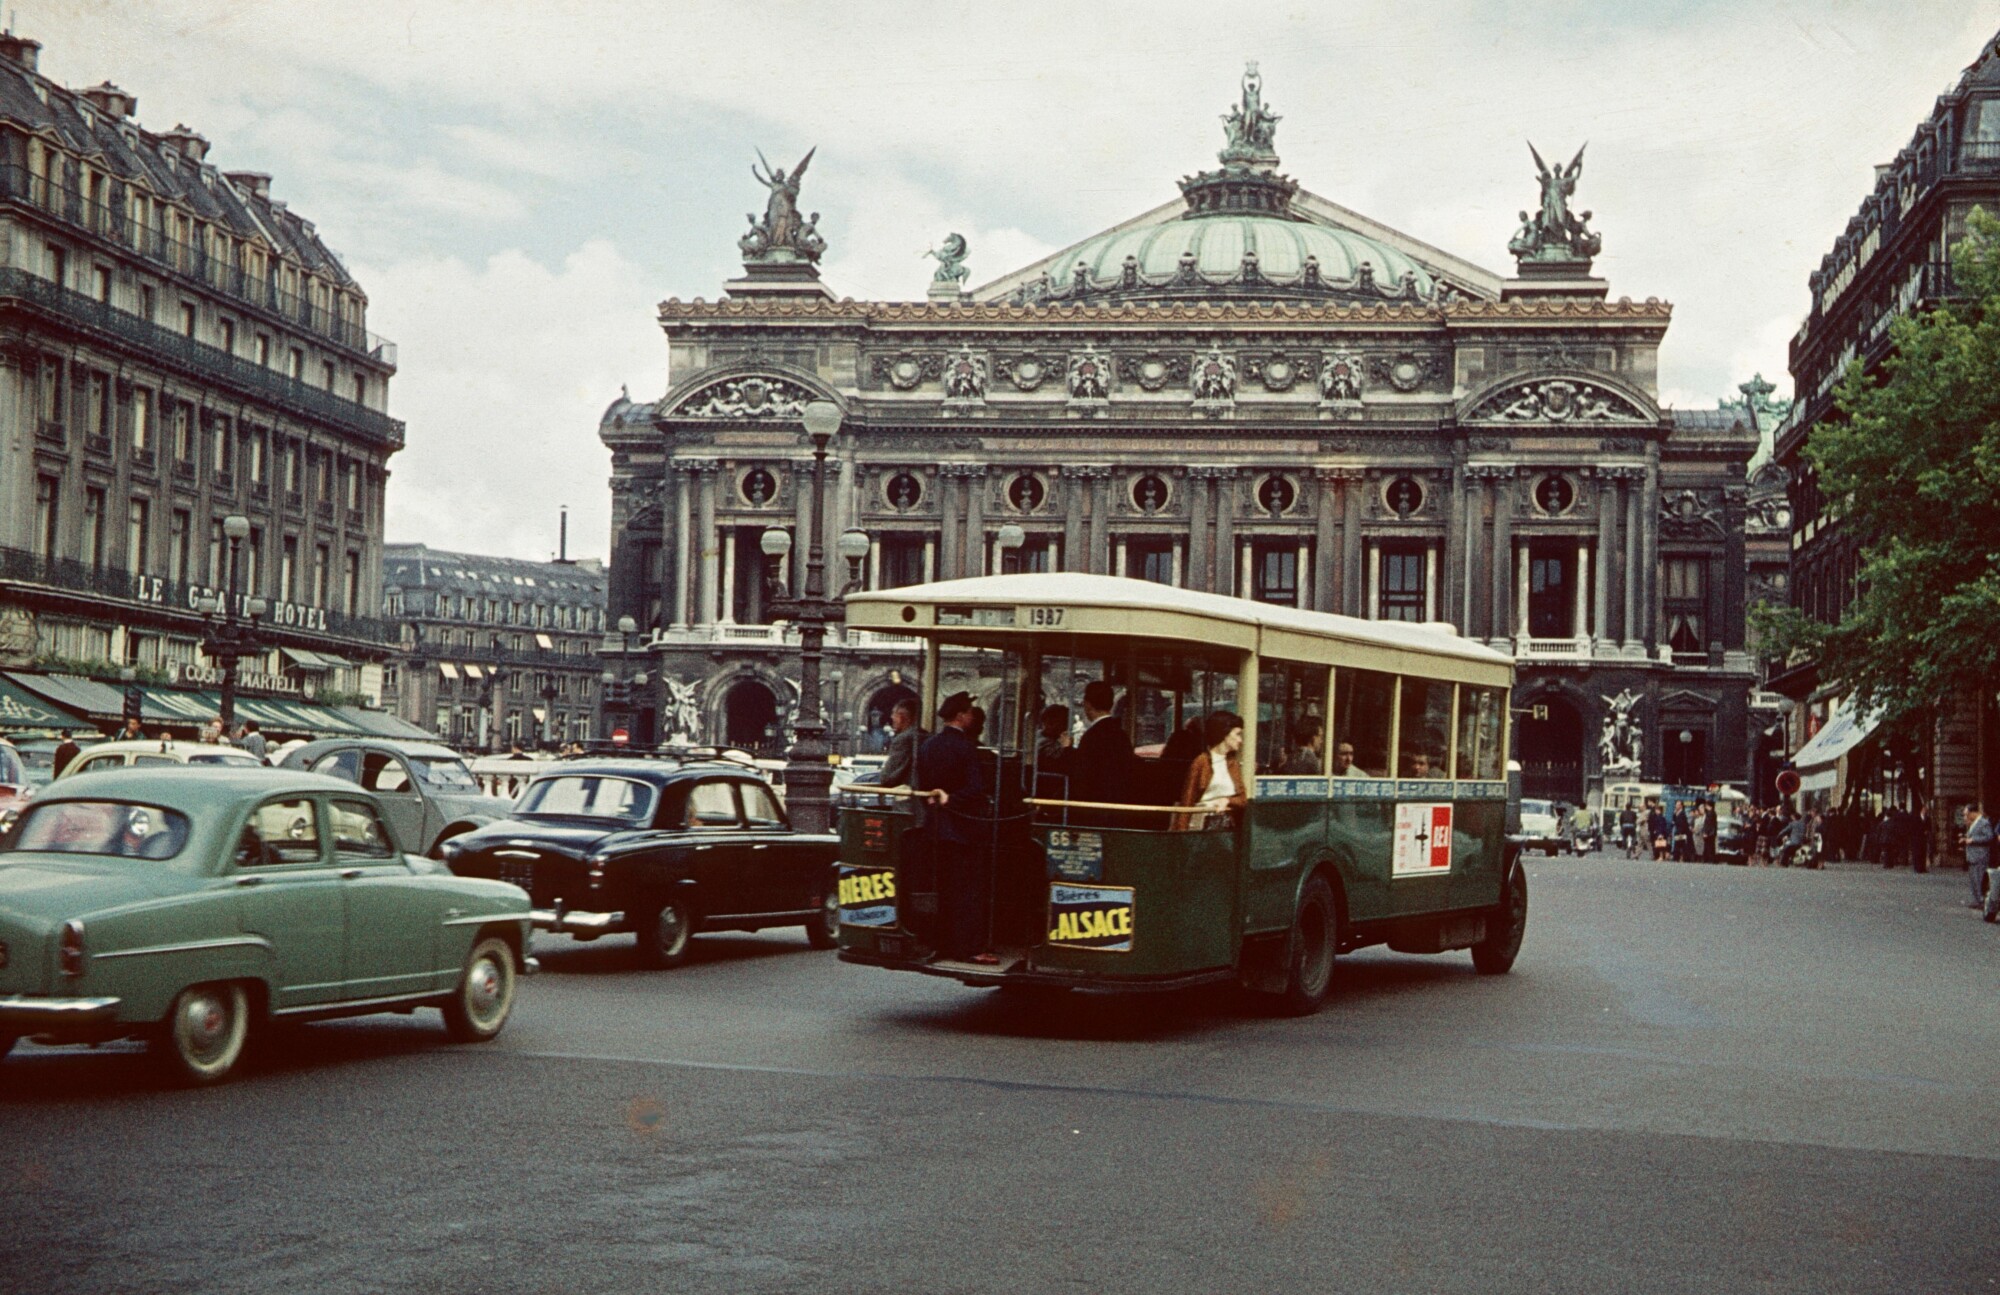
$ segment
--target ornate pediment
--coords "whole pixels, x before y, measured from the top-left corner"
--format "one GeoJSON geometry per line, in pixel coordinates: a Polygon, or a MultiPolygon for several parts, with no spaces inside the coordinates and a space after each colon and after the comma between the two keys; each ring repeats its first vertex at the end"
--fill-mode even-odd
{"type": "Polygon", "coordinates": [[[749,375],[725,378],[701,386],[677,403],[667,418],[746,420],[796,420],[802,417],[805,405],[818,396],[798,383],[780,377],[749,375]]]}
{"type": "Polygon", "coordinates": [[[1479,421],[1564,423],[1653,422],[1652,418],[1631,399],[1603,385],[1578,379],[1532,379],[1511,383],[1486,396],[1467,416],[1468,420],[1479,421]]]}

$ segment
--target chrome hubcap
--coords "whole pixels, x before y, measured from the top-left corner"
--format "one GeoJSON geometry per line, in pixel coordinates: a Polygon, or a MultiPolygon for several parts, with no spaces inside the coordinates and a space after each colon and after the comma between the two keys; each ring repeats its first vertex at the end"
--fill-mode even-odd
{"type": "Polygon", "coordinates": [[[677,907],[670,907],[662,911],[658,920],[656,935],[659,947],[670,955],[679,951],[686,937],[686,925],[682,914],[677,907]]]}
{"type": "Polygon", "coordinates": [[[180,1017],[180,1033],[186,1052],[200,1063],[211,1063],[226,1051],[231,1033],[231,1017],[228,1005],[212,993],[190,995],[184,1003],[180,1017]]]}
{"type": "Polygon", "coordinates": [[[497,1011],[502,1001],[506,974],[491,958],[483,958],[475,966],[468,977],[467,992],[467,1005],[473,1016],[487,1020],[497,1011]]]}

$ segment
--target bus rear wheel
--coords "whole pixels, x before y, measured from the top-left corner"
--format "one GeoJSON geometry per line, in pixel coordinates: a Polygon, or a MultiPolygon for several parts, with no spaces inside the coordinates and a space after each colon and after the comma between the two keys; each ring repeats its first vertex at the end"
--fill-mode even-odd
{"type": "Polygon", "coordinates": [[[1338,942],[1339,920],[1333,891],[1323,876],[1314,875],[1302,891],[1289,944],[1285,988],[1276,996],[1278,1008],[1287,1015],[1304,1016],[1318,1011],[1329,993],[1338,942]]]}
{"type": "Polygon", "coordinates": [[[1503,974],[1509,971],[1517,958],[1524,936],[1528,911],[1528,887],[1524,868],[1516,855],[1509,867],[1501,901],[1489,914],[1486,938],[1471,948],[1471,955],[1477,972],[1488,975],[1503,974]]]}

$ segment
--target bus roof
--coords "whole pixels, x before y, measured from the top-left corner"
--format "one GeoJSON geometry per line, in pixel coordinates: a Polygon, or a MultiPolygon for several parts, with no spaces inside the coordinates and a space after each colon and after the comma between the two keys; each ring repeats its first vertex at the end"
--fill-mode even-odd
{"type": "MultiPolygon", "coordinates": [[[[1138,579],[1078,573],[1036,573],[977,577],[888,590],[861,592],[847,595],[847,625],[881,633],[998,643],[1019,634],[1132,637],[1212,644],[1284,659],[1323,661],[1362,648],[1361,656],[1441,658],[1474,666],[1465,673],[1504,684],[1511,675],[1512,657],[1459,636],[1451,627],[1368,620],[1266,604],[1242,598],[1181,589],[1138,579]],[[1060,621],[1048,619],[1056,608],[1063,612],[1060,621]]],[[[1368,668],[1395,668],[1392,661],[1361,661],[1368,668]]]]}

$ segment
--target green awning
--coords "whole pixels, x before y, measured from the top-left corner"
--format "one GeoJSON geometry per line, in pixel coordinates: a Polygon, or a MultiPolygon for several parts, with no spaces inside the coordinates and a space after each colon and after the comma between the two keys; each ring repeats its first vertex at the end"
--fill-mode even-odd
{"type": "Polygon", "coordinates": [[[0,733],[15,734],[43,732],[95,732],[98,725],[58,709],[0,676],[0,733]]]}
{"type": "Polygon", "coordinates": [[[4,676],[12,683],[63,710],[115,725],[123,718],[123,693],[120,689],[75,675],[14,672],[4,676]]]}
{"type": "Polygon", "coordinates": [[[198,727],[220,717],[220,693],[186,690],[155,686],[142,686],[142,717],[144,722],[198,727]]]}

